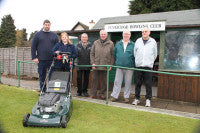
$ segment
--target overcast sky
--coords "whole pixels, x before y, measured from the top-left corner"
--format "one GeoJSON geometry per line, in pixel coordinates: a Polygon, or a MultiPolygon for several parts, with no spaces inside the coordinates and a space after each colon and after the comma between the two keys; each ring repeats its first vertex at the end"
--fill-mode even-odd
{"type": "Polygon", "coordinates": [[[87,25],[89,25],[90,20],[94,20],[96,22],[101,18],[105,17],[124,16],[128,15],[127,11],[128,11],[129,0],[3,0],[3,2],[1,2],[0,9],[0,18],[2,19],[4,15],[6,15],[11,14],[11,15],[15,21],[16,30],[17,29],[19,29],[26,28],[28,33],[34,32],[36,30],[40,30],[42,27],[43,20],[48,19],[50,20],[52,24],[51,26],[51,30],[71,30],[75,24],[79,21],[87,25]]]}

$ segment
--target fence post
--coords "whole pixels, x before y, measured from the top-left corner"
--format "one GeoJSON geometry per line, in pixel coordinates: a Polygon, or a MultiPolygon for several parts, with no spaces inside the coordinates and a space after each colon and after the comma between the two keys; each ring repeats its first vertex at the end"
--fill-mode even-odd
{"type": "Polygon", "coordinates": [[[20,87],[20,61],[18,61],[18,87],[20,87]]]}
{"type": "Polygon", "coordinates": [[[4,54],[5,56],[4,51],[4,47],[2,52],[3,54],[2,55],[3,57],[2,62],[2,68],[3,66],[2,70],[3,68],[3,74],[5,72],[4,67],[5,62],[5,58],[4,54]]]}
{"type": "Polygon", "coordinates": [[[107,66],[107,91],[106,100],[106,104],[108,104],[108,99],[109,87],[109,70],[110,66],[107,66]]]}
{"type": "Polygon", "coordinates": [[[15,46],[15,64],[14,62],[15,66],[15,75],[17,75],[17,64],[18,52],[18,48],[19,47],[15,46]]]}

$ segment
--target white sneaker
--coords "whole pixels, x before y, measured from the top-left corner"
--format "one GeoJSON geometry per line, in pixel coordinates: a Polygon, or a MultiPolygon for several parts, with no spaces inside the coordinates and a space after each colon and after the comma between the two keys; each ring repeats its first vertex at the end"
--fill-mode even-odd
{"type": "Polygon", "coordinates": [[[148,107],[152,106],[150,104],[150,100],[148,99],[146,99],[146,105],[144,106],[148,107]]]}
{"type": "Polygon", "coordinates": [[[135,100],[131,103],[134,105],[136,105],[140,103],[139,99],[133,99],[135,100]]]}

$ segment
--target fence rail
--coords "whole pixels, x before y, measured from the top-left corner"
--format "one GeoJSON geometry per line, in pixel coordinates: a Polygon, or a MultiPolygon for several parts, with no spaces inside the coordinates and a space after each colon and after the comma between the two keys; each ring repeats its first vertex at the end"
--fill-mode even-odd
{"type": "MultiPolygon", "coordinates": [[[[75,67],[106,67],[107,69],[107,87],[106,100],[106,104],[108,104],[108,99],[109,83],[109,69],[110,67],[114,68],[127,69],[141,71],[143,71],[155,73],[166,74],[170,75],[183,76],[196,77],[200,77],[200,75],[184,74],[175,73],[169,72],[155,71],[151,70],[147,70],[135,68],[131,68],[118,66],[108,65],[75,65],[75,67]]],[[[20,63],[37,64],[36,63],[23,61],[18,61],[18,87],[20,87],[20,68],[19,70],[20,66],[20,63]]]]}
{"type": "Polygon", "coordinates": [[[18,75],[18,87],[20,87],[20,63],[25,63],[32,64],[36,64],[38,63],[24,61],[18,61],[18,73],[17,71],[18,75]]]}

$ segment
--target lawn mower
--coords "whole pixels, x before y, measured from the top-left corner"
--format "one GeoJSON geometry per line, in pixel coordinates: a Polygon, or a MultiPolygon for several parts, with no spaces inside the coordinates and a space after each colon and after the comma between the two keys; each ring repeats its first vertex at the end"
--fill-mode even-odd
{"type": "MultiPolygon", "coordinates": [[[[31,114],[27,113],[24,115],[23,120],[23,126],[25,127],[30,126],[34,126],[55,127],[59,127],[66,128],[68,122],[72,114],[73,105],[72,100],[71,90],[72,80],[73,60],[73,58],[71,58],[71,53],[67,52],[60,52],[53,60],[47,75],[44,84],[46,83],[47,77],[49,77],[49,81],[48,80],[46,92],[41,91],[39,99],[33,108],[31,114]],[[64,63],[69,63],[69,71],[57,70],[53,70],[54,66],[55,60],[61,60],[63,64],[64,63]]],[[[43,90],[46,85],[43,85],[42,91],[43,90]]]]}

